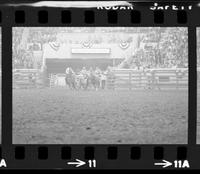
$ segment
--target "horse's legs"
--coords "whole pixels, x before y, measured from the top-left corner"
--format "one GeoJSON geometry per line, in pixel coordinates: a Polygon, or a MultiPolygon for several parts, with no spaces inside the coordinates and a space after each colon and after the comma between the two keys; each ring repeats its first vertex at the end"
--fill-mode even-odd
{"type": "Polygon", "coordinates": [[[93,85],[94,86],[94,90],[97,91],[97,85],[95,81],[93,85]]]}
{"type": "Polygon", "coordinates": [[[65,81],[66,85],[70,88],[70,84],[66,76],[65,81]]]}
{"type": "Polygon", "coordinates": [[[76,90],[77,89],[76,80],[74,78],[72,81],[72,88],[76,90]]]}
{"type": "Polygon", "coordinates": [[[98,91],[100,87],[100,81],[97,81],[96,79],[95,84],[95,90],[98,91]]]}
{"type": "Polygon", "coordinates": [[[75,81],[73,84],[73,88],[76,90],[77,89],[76,86],[75,81]]]}
{"type": "Polygon", "coordinates": [[[68,86],[69,84],[69,88],[71,91],[72,87],[71,81],[67,82],[69,83],[68,86]]]}
{"type": "Polygon", "coordinates": [[[69,85],[71,90],[75,89],[74,88],[74,81],[71,77],[69,83],[69,85]]]}
{"type": "Polygon", "coordinates": [[[97,88],[98,90],[101,86],[101,82],[98,78],[97,80],[97,88]]]}
{"type": "Polygon", "coordinates": [[[83,85],[83,89],[86,90],[87,86],[86,82],[84,82],[83,85]]]}
{"type": "Polygon", "coordinates": [[[84,90],[87,90],[87,80],[86,78],[84,86],[84,90]]]}
{"type": "Polygon", "coordinates": [[[102,86],[101,85],[102,89],[105,89],[105,80],[102,80],[102,84],[101,82],[102,86]]]}
{"type": "Polygon", "coordinates": [[[84,90],[87,90],[88,86],[88,78],[84,79],[84,90]]]}
{"type": "Polygon", "coordinates": [[[65,76],[65,85],[67,85],[67,80],[65,76]]]}
{"type": "Polygon", "coordinates": [[[90,89],[92,85],[91,79],[88,78],[87,83],[87,89],[90,89]]]}

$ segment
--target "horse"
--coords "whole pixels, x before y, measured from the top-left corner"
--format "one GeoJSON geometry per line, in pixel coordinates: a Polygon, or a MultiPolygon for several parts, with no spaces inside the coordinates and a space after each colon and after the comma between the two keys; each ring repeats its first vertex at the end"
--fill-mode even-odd
{"type": "Polygon", "coordinates": [[[103,72],[100,76],[100,83],[101,89],[105,89],[107,77],[105,73],[104,75],[103,72]]]}
{"type": "Polygon", "coordinates": [[[80,90],[81,88],[85,90],[88,88],[89,83],[89,79],[88,75],[82,74],[80,74],[76,76],[77,80],[77,84],[79,85],[77,85],[80,90]]]}
{"type": "Polygon", "coordinates": [[[92,72],[89,74],[88,83],[89,84],[93,86],[95,90],[98,90],[100,88],[101,80],[100,75],[97,74],[93,72],[92,72]]]}
{"type": "Polygon", "coordinates": [[[72,69],[70,68],[69,68],[67,73],[66,71],[66,73],[65,79],[66,85],[68,85],[70,89],[76,89],[77,87],[76,80],[76,76],[72,69]]]}

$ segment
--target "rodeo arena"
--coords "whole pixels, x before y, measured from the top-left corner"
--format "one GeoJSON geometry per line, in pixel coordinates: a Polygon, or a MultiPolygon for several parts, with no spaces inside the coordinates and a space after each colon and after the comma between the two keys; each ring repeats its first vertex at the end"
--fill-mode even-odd
{"type": "Polygon", "coordinates": [[[155,27],[36,27],[15,27],[13,30],[13,144],[20,144],[133,144],[178,144],[187,143],[188,97],[188,37],[187,28],[179,27],[163,28],[155,27]]]}

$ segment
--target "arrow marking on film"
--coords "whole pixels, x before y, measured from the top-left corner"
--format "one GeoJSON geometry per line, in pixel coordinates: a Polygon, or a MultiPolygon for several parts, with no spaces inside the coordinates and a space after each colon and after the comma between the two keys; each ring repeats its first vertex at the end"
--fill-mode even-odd
{"type": "Polygon", "coordinates": [[[161,166],[164,168],[171,166],[173,164],[171,162],[164,160],[163,159],[161,163],[154,163],[154,165],[161,166]]]}
{"type": "Polygon", "coordinates": [[[66,164],[71,165],[77,165],[74,167],[79,167],[86,164],[87,163],[78,159],[76,159],[76,162],[69,162],[66,164]]]}

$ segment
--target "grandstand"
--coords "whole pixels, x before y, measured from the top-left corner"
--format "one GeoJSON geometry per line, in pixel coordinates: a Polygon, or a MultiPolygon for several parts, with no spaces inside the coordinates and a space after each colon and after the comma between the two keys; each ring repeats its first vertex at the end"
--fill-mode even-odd
{"type": "MultiPolygon", "coordinates": [[[[44,74],[33,78],[45,77],[50,80],[51,74],[65,73],[66,67],[72,67],[77,73],[82,67],[91,68],[99,67],[102,70],[106,70],[108,66],[120,69],[137,69],[139,70],[161,68],[188,68],[188,57],[187,32],[187,28],[170,28],[150,27],[146,28],[134,27],[118,27],[114,28],[106,27],[66,27],[49,27],[45,28],[41,27],[22,27],[13,29],[13,65],[14,69],[27,69],[27,72],[35,71],[35,69],[44,74]]],[[[27,76],[26,79],[30,79],[27,76]]]]}

